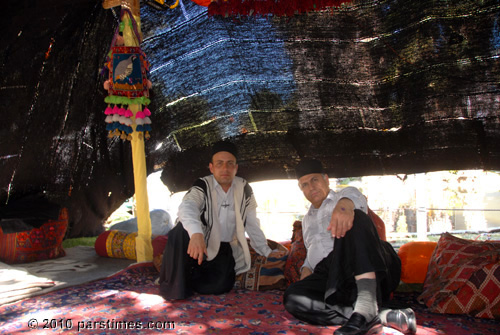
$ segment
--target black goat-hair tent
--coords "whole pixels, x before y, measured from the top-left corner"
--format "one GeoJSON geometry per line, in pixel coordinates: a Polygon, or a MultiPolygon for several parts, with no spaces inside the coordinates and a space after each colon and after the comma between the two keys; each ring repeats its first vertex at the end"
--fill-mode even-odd
{"type": "MultiPolygon", "coordinates": [[[[142,48],[150,61],[152,138],[145,142],[147,173],[163,169],[162,179],[172,192],[186,190],[196,177],[207,174],[209,146],[218,139],[229,138],[240,146],[239,174],[251,181],[294,178],[294,164],[303,156],[315,156],[323,160],[331,177],[340,177],[466,169],[500,170],[500,62],[499,1],[357,0],[338,8],[329,8],[292,16],[230,16],[208,15],[207,8],[186,0],[182,0],[174,10],[158,11],[145,5],[141,5],[142,48]]],[[[119,18],[119,8],[104,9],[100,0],[11,1],[3,4],[2,21],[6,27],[1,35],[0,66],[2,122],[0,142],[0,201],[6,206],[29,195],[42,194],[69,210],[69,237],[95,235],[101,232],[104,220],[134,192],[130,142],[107,137],[104,120],[105,98],[101,73],[119,18]]]]}

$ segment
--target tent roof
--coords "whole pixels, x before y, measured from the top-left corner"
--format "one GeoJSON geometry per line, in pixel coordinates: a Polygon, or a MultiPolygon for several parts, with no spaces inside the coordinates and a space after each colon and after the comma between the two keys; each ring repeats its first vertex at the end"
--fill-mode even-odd
{"type": "MultiPolygon", "coordinates": [[[[195,178],[207,174],[209,146],[218,139],[229,138],[240,146],[239,174],[251,181],[294,177],[293,167],[302,156],[314,156],[322,159],[332,177],[421,172],[449,169],[477,169],[500,170],[499,67],[500,32],[498,26],[499,4],[495,1],[463,1],[459,3],[400,0],[373,1],[359,0],[338,9],[328,9],[287,17],[266,16],[232,17],[208,16],[206,8],[186,0],[181,0],[177,9],[162,12],[142,5],[141,20],[144,39],[142,48],[150,61],[152,138],[146,142],[148,172],[163,169],[162,178],[172,192],[186,190],[195,178]]],[[[9,1],[5,10],[8,29],[2,37],[0,97],[6,108],[0,141],[1,199],[5,204],[29,194],[41,192],[70,209],[71,236],[98,233],[104,220],[134,191],[130,144],[115,138],[107,139],[104,120],[104,79],[98,74],[104,63],[118,22],[119,9],[103,9],[100,2],[52,0],[48,2],[9,1]]]]}

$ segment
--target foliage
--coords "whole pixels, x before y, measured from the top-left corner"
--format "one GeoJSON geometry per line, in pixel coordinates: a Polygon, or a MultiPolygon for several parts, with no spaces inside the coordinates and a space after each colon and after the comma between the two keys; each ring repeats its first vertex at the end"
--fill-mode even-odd
{"type": "Polygon", "coordinates": [[[77,238],[73,238],[65,239],[62,244],[63,248],[69,248],[77,246],[94,246],[96,241],[97,237],[81,237],[77,238]]]}

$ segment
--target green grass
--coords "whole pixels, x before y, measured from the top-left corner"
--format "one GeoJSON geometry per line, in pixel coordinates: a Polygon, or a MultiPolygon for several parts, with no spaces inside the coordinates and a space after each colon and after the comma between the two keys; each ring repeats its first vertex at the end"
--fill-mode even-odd
{"type": "Polygon", "coordinates": [[[98,237],[81,237],[79,238],[71,238],[63,240],[62,244],[63,248],[69,248],[77,246],[91,246],[93,247],[97,238],[98,237]]]}

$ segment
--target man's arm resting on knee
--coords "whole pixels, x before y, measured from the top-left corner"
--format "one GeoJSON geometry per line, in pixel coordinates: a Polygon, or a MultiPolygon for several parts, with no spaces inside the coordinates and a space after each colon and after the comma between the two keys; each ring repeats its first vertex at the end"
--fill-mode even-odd
{"type": "Polygon", "coordinates": [[[354,212],[355,206],[353,201],[348,198],[341,198],[337,203],[337,204],[333,211],[330,223],[327,229],[331,232],[332,237],[337,238],[344,237],[346,232],[352,228],[354,219],[354,212]]]}

